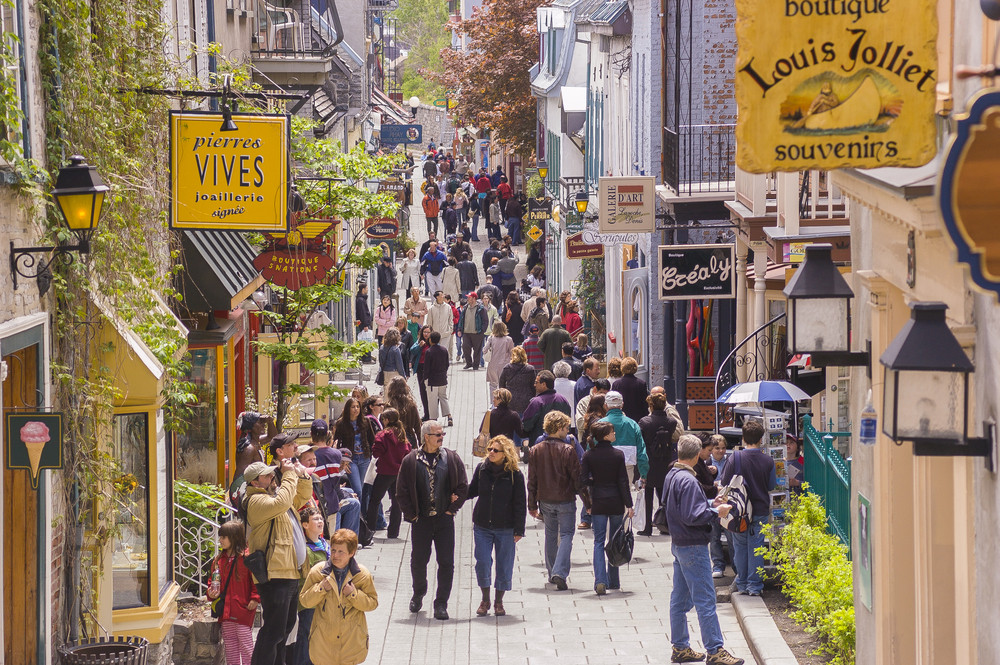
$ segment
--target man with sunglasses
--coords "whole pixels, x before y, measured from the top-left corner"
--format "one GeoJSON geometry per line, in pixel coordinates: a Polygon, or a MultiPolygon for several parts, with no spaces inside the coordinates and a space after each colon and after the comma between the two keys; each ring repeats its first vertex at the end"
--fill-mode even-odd
{"type": "Polygon", "coordinates": [[[428,589],[427,567],[433,545],[437,562],[437,588],[434,603],[434,619],[448,620],[447,605],[450,595],[454,573],[455,526],[454,516],[467,498],[468,484],[464,463],[456,452],[442,447],[445,434],[444,428],[435,420],[424,422],[421,431],[422,446],[408,454],[402,459],[396,485],[396,498],[405,520],[411,523],[411,559],[410,563],[413,593],[409,606],[411,613],[419,612],[428,589]]]}

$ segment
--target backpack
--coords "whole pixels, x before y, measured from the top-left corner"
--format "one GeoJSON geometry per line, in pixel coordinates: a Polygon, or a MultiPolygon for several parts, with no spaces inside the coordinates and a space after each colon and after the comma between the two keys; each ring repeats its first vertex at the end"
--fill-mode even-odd
{"type": "Polygon", "coordinates": [[[752,508],[744,482],[743,476],[739,473],[741,456],[738,452],[733,455],[736,465],[735,472],[728,486],[723,489],[727,502],[731,507],[729,514],[724,518],[720,518],[720,522],[724,529],[737,533],[744,533],[749,530],[752,519],[752,508]]]}
{"type": "Polygon", "coordinates": [[[674,421],[674,427],[672,430],[669,426],[661,427],[656,431],[650,444],[647,448],[647,454],[649,458],[666,459],[671,459],[676,457],[676,446],[673,437],[673,432],[676,431],[676,421],[674,421]]]}

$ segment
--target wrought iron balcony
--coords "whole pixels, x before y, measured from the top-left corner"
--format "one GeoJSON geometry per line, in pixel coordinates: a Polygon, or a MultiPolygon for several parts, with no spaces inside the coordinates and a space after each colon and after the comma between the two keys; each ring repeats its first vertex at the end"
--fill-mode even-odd
{"type": "Polygon", "coordinates": [[[335,46],[343,40],[343,33],[336,5],[330,0],[257,0],[256,31],[252,48],[253,55],[257,58],[313,59],[330,57],[335,46]]]}
{"type": "Polygon", "coordinates": [[[687,195],[711,192],[730,192],[735,190],[735,124],[717,125],[681,125],[675,128],[664,127],[663,138],[663,165],[664,183],[680,195],[687,195]]]}

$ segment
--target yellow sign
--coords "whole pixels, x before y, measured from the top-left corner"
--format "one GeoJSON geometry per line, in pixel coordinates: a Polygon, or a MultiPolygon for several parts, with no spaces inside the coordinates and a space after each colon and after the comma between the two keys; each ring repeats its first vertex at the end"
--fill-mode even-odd
{"type": "Polygon", "coordinates": [[[287,115],[232,115],[235,131],[221,131],[223,115],[215,113],[171,112],[171,229],[216,229],[221,230],[287,232],[289,227],[288,198],[289,178],[289,119],[287,115]]]}
{"type": "Polygon", "coordinates": [[[536,226],[532,226],[527,232],[527,234],[533,241],[537,241],[543,234],[543,232],[540,228],[536,226]]]}
{"type": "Polygon", "coordinates": [[[935,0],[736,0],[738,53],[735,84],[739,112],[737,122],[737,165],[752,173],[817,169],[925,165],[936,153],[934,114],[938,66],[936,48],[937,21],[935,0]]]}

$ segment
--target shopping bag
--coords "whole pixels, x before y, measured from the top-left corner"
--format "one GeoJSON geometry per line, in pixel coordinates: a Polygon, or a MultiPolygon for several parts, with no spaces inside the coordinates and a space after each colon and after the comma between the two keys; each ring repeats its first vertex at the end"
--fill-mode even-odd
{"type": "Polygon", "coordinates": [[[634,537],[632,529],[632,519],[626,518],[621,525],[612,536],[610,540],[605,546],[605,551],[609,565],[619,567],[628,564],[632,557],[634,546],[634,537]]]}
{"type": "Polygon", "coordinates": [[[646,527],[646,517],[645,494],[645,490],[638,490],[634,503],[634,511],[633,526],[636,531],[643,531],[646,527]]]}

